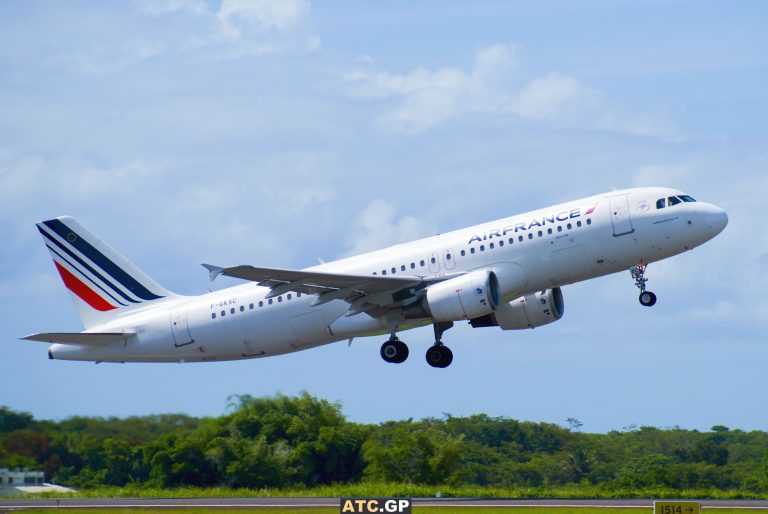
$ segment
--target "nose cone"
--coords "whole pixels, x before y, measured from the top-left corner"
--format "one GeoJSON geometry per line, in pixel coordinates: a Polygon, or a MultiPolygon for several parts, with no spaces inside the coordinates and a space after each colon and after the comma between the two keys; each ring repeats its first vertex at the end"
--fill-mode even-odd
{"type": "Polygon", "coordinates": [[[714,205],[708,204],[703,209],[704,221],[713,238],[714,237],[724,230],[728,223],[728,215],[724,210],[714,205]]]}

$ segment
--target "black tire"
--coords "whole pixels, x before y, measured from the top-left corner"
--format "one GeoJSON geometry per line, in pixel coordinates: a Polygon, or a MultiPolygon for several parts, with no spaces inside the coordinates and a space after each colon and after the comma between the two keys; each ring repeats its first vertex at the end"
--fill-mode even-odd
{"type": "Polygon", "coordinates": [[[452,363],[453,359],[453,354],[450,348],[444,346],[443,349],[443,360],[440,367],[442,368],[446,368],[447,367],[452,363]]]}
{"type": "Polygon", "coordinates": [[[452,351],[447,347],[443,345],[435,345],[428,348],[425,356],[428,364],[433,367],[438,368],[444,368],[451,364],[453,357],[452,351]]]}
{"type": "Polygon", "coordinates": [[[397,340],[387,340],[382,346],[380,352],[381,357],[385,362],[398,364],[403,362],[407,359],[409,352],[407,345],[401,341],[397,340]]]}
{"type": "Polygon", "coordinates": [[[646,291],[639,294],[639,301],[643,306],[650,307],[656,304],[657,300],[657,296],[652,292],[646,291]]]}
{"type": "Polygon", "coordinates": [[[403,342],[399,340],[394,342],[397,348],[397,353],[396,357],[391,361],[398,364],[403,363],[407,359],[409,355],[409,351],[408,346],[403,342]]]}

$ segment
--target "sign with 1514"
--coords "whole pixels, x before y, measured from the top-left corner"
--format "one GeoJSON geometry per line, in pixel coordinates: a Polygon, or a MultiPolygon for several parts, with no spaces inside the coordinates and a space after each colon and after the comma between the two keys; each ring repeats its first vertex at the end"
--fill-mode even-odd
{"type": "Polygon", "coordinates": [[[654,501],[654,514],[700,514],[700,502],[692,501],[654,501]]]}

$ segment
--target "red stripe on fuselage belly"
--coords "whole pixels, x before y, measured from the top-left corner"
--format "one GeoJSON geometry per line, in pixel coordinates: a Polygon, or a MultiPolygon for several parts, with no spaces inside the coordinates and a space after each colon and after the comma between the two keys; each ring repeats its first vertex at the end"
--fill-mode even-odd
{"type": "Polygon", "coordinates": [[[105,300],[65,268],[58,263],[54,261],[55,265],[67,288],[69,289],[93,308],[99,311],[108,311],[117,308],[105,300]]]}

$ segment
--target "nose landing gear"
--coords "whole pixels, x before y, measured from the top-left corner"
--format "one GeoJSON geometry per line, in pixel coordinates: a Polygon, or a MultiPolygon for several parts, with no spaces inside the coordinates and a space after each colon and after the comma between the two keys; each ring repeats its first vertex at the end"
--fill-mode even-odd
{"type": "Polygon", "coordinates": [[[639,301],[643,306],[650,307],[656,304],[657,300],[657,296],[652,292],[646,290],[646,284],[648,280],[644,275],[648,264],[641,262],[640,263],[630,268],[630,272],[635,282],[635,284],[640,290],[639,301]]]}

